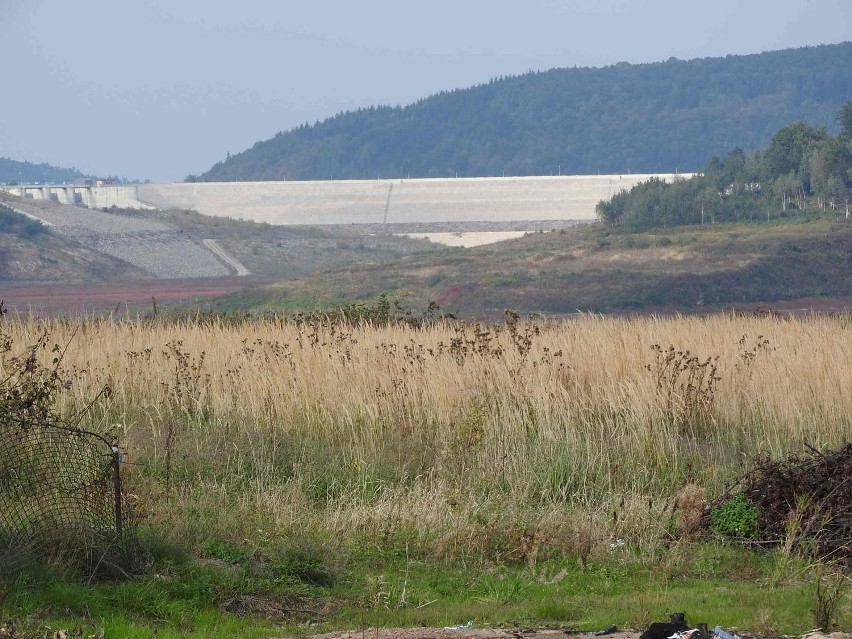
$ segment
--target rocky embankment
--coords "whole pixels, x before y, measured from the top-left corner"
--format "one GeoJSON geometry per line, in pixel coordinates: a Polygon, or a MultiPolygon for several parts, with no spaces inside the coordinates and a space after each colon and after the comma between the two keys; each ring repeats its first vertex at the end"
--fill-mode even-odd
{"type": "Polygon", "coordinates": [[[28,200],[0,192],[0,201],[19,211],[41,220],[49,225],[53,231],[71,239],[86,247],[129,263],[157,278],[170,279],[218,277],[231,275],[230,271],[212,252],[183,235],[180,230],[154,220],[132,217],[40,200],[28,200]]]}

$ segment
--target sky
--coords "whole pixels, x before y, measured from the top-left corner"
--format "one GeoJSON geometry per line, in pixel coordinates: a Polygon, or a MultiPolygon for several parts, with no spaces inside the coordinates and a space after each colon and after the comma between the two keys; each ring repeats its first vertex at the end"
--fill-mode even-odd
{"type": "Polygon", "coordinates": [[[852,40],[852,0],[583,0],[431,0],[427,2],[324,0],[249,0],[223,2],[219,0],[0,0],[0,60],[3,64],[0,97],[0,156],[77,168],[88,174],[176,182],[281,131],[371,104],[404,105],[440,91],[471,86],[496,77],[558,67],[593,66],[743,54],[852,40]]]}

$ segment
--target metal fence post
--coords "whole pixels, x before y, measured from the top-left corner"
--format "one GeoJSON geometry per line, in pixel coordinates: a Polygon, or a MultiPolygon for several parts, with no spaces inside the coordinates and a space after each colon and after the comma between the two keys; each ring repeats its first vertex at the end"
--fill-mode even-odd
{"type": "Polygon", "coordinates": [[[112,465],[113,469],[114,501],[115,527],[117,535],[121,536],[123,532],[122,509],[122,493],[120,467],[122,460],[122,454],[118,446],[112,444],[112,465]]]}

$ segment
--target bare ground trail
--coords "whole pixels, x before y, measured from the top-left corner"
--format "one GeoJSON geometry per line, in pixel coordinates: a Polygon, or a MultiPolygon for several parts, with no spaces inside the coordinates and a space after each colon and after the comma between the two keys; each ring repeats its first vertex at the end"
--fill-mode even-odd
{"type": "Polygon", "coordinates": [[[251,275],[251,272],[240,262],[226,251],[217,240],[211,239],[203,239],[201,243],[205,246],[230,267],[234,269],[237,276],[242,277],[251,275]]]}

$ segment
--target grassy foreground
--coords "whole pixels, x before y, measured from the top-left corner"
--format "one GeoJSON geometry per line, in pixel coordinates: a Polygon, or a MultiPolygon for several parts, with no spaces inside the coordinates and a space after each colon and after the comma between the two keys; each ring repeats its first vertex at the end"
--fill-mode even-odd
{"type": "MultiPolygon", "coordinates": [[[[102,631],[106,637],[174,637],[241,637],[302,636],[343,628],[412,627],[441,627],[473,621],[475,627],[563,627],[597,630],[615,623],[622,628],[642,628],[674,611],[686,611],[689,620],[760,632],[801,633],[813,627],[814,579],[805,562],[775,554],[760,554],[718,544],[677,544],[665,558],[646,563],[624,549],[614,550],[610,557],[589,562],[585,568],[568,556],[530,564],[443,562],[405,554],[405,549],[362,543],[360,550],[345,557],[346,568],[326,587],[259,578],[249,564],[238,561],[224,569],[188,559],[176,564],[159,563],[160,572],[122,583],[89,585],[45,573],[25,576],[12,583],[5,613],[31,636],[51,636],[49,630],[67,629],[87,635],[102,631]]],[[[847,597],[834,619],[835,627],[850,629],[852,621],[847,597]]]]}
{"type": "MultiPolygon", "coordinates": [[[[641,625],[675,610],[685,610],[692,620],[796,633],[812,627],[817,565],[781,549],[767,553],[695,540],[695,524],[704,500],[719,493],[761,452],[777,458],[803,450],[804,443],[832,449],[852,440],[852,322],[848,316],[783,319],[716,315],[711,317],[624,319],[591,316],[560,322],[510,320],[500,325],[438,323],[421,328],[328,320],[186,321],[131,322],[6,320],[3,328],[23,350],[47,329],[55,342],[68,345],[63,362],[73,383],[60,399],[64,411],[76,412],[108,384],[113,392],[92,406],[87,427],[117,433],[129,457],[124,476],[149,559],[146,575],[125,583],[88,585],[38,569],[6,579],[4,614],[38,625],[106,628],[110,636],[209,636],[270,636],[273,622],[304,633],[318,630],[299,623],[322,621],[323,627],[428,624],[548,623],[589,627],[641,625]]],[[[852,627],[848,596],[841,601],[834,623],[852,627]]]]}

